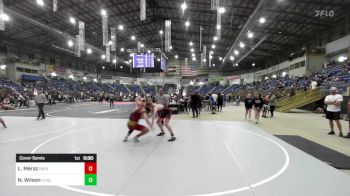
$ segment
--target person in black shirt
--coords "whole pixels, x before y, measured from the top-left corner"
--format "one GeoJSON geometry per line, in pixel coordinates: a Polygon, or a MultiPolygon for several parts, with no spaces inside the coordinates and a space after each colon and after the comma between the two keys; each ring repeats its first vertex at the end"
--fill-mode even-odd
{"type": "Polygon", "coordinates": [[[198,108],[200,104],[200,97],[197,91],[192,95],[191,96],[191,105],[193,116],[193,118],[198,117],[199,112],[198,109],[198,108]]]}
{"type": "Polygon", "coordinates": [[[264,104],[263,99],[260,93],[257,93],[253,100],[253,104],[255,112],[256,125],[258,123],[260,115],[261,110],[264,104]]]}
{"type": "Polygon", "coordinates": [[[249,121],[251,118],[251,112],[253,105],[253,99],[251,93],[248,93],[248,94],[245,99],[245,107],[246,111],[245,115],[245,119],[247,119],[247,115],[249,114],[249,121]]]}
{"type": "Polygon", "coordinates": [[[224,103],[224,98],[223,94],[219,93],[218,95],[217,106],[219,112],[222,112],[222,108],[224,103]]]}

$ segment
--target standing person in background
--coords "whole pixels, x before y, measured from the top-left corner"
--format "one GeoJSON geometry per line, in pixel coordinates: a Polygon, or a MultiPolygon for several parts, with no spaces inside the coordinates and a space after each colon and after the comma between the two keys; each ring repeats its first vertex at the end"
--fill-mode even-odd
{"type": "Polygon", "coordinates": [[[263,100],[263,99],[260,93],[257,93],[253,100],[253,104],[255,113],[256,125],[259,121],[260,113],[264,103],[263,100]]]}
{"type": "Polygon", "coordinates": [[[274,93],[272,92],[270,92],[270,94],[269,103],[271,116],[269,117],[273,118],[274,116],[274,112],[276,105],[276,97],[274,93]]]}
{"type": "Polygon", "coordinates": [[[191,95],[191,107],[193,115],[192,119],[193,118],[198,117],[199,113],[198,108],[200,100],[200,98],[198,92],[199,91],[195,91],[195,93],[191,95]]]}
{"type": "Polygon", "coordinates": [[[217,101],[218,96],[214,93],[210,96],[211,109],[212,113],[210,114],[215,114],[216,109],[217,101]]]}
{"type": "Polygon", "coordinates": [[[114,94],[112,93],[110,93],[109,96],[110,108],[113,107],[114,107],[114,94]]]}
{"type": "Polygon", "coordinates": [[[335,121],[339,130],[339,137],[343,137],[342,128],[340,121],[341,104],[343,100],[343,96],[339,94],[337,94],[337,88],[335,87],[331,87],[330,90],[330,95],[326,96],[325,100],[325,104],[327,104],[327,108],[326,117],[329,121],[329,125],[331,130],[328,134],[330,135],[334,135],[335,134],[334,129],[334,125],[333,121],[335,121]]]}
{"type": "Polygon", "coordinates": [[[25,105],[25,99],[22,94],[19,94],[18,99],[19,104],[18,108],[19,108],[23,105],[25,105]]]}
{"type": "Polygon", "coordinates": [[[46,102],[46,98],[45,94],[41,91],[40,92],[39,90],[38,95],[35,96],[35,103],[37,104],[39,111],[37,118],[37,120],[39,120],[41,116],[41,119],[45,119],[45,115],[43,110],[45,102],[46,102]]]}
{"type": "Polygon", "coordinates": [[[251,111],[253,107],[253,99],[251,93],[248,93],[245,99],[245,107],[246,111],[245,115],[245,119],[247,119],[247,115],[249,115],[249,121],[251,118],[251,111]]]}
{"type": "Polygon", "coordinates": [[[224,103],[224,98],[222,94],[220,92],[218,95],[217,103],[217,107],[219,112],[222,112],[222,108],[224,103]]]}
{"type": "Polygon", "coordinates": [[[269,98],[270,94],[267,94],[264,98],[263,110],[262,117],[267,118],[267,114],[269,110],[269,104],[268,106],[269,102],[269,98]]]}
{"type": "Polygon", "coordinates": [[[348,123],[349,121],[348,125],[349,123],[348,131],[349,131],[347,135],[343,137],[346,138],[350,138],[350,118],[349,120],[350,116],[350,98],[348,101],[348,123]]]}

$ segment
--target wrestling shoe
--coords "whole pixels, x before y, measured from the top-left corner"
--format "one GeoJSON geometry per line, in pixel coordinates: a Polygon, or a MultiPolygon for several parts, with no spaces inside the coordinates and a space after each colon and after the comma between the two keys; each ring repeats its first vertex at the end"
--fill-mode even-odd
{"type": "Polygon", "coordinates": [[[166,133],[162,131],[162,133],[161,131],[158,135],[157,133],[157,136],[162,136],[166,133]]]}
{"type": "Polygon", "coordinates": [[[170,141],[175,141],[177,139],[173,136],[167,141],[172,142],[170,141]]]}
{"type": "Polygon", "coordinates": [[[334,135],[336,133],[333,131],[331,131],[327,134],[330,135],[334,135]]]}

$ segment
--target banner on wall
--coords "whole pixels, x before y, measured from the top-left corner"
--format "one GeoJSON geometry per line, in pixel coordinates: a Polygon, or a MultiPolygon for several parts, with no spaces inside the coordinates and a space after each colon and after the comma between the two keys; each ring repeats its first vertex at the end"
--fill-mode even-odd
{"type": "Polygon", "coordinates": [[[227,82],[228,80],[230,84],[240,84],[241,80],[240,82],[240,76],[238,75],[233,75],[231,76],[227,76],[226,78],[227,82]]]}

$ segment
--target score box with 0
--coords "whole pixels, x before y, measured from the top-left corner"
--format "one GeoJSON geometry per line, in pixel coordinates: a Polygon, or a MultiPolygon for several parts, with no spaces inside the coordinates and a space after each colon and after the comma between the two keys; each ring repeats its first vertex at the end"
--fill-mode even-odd
{"type": "Polygon", "coordinates": [[[16,154],[16,185],[32,186],[39,185],[50,185],[91,186],[97,186],[97,154],[16,154]]]}

